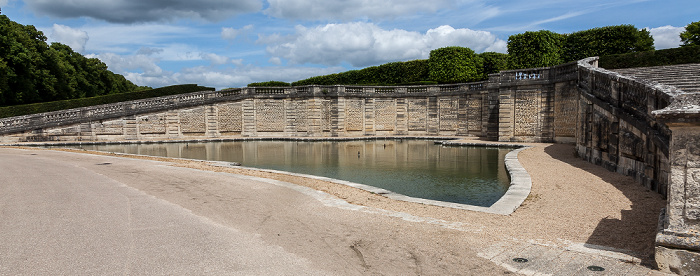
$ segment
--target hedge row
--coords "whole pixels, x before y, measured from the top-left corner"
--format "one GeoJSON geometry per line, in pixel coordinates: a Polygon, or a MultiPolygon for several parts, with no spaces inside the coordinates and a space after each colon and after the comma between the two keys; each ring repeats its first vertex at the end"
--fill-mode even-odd
{"type": "Polygon", "coordinates": [[[693,63],[700,63],[700,46],[682,46],[684,47],[670,49],[623,54],[613,55],[601,56],[599,60],[599,66],[603,68],[612,69],[642,67],[658,66],[682,64],[693,63]]]}
{"type": "Polygon", "coordinates": [[[0,118],[19,116],[76,108],[91,106],[143,99],[157,97],[203,91],[212,91],[216,89],[193,84],[185,84],[183,85],[177,85],[142,91],[136,92],[116,94],[87,98],[75,99],[58,101],[5,107],[0,107],[0,118]]]}
{"type": "Polygon", "coordinates": [[[311,85],[394,85],[407,84],[421,82],[428,80],[428,60],[415,60],[404,62],[393,62],[377,66],[370,67],[359,70],[353,70],[340,73],[314,77],[292,83],[292,86],[311,85]]]}
{"type": "Polygon", "coordinates": [[[251,83],[246,86],[250,87],[284,87],[291,86],[291,84],[286,82],[278,81],[270,81],[266,82],[263,82],[251,83]]]}
{"type": "Polygon", "coordinates": [[[564,63],[579,60],[587,57],[641,52],[654,50],[654,41],[648,30],[640,30],[631,25],[618,25],[591,29],[568,34],[559,34],[549,31],[526,32],[509,37],[508,48],[511,69],[533,68],[553,66],[564,63]]]}

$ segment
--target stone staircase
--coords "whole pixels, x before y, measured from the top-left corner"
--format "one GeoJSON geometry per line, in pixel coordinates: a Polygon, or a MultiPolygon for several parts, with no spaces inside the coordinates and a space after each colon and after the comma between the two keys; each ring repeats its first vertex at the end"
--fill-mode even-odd
{"type": "Polygon", "coordinates": [[[685,64],[681,65],[664,66],[650,67],[619,69],[610,70],[620,74],[659,83],[662,84],[676,87],[684,92],[700,92],[700,64],[685,64]]]}

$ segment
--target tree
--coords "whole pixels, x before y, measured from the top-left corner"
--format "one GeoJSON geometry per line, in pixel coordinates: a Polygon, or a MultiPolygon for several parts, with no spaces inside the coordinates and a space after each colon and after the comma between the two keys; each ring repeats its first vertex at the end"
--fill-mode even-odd
{"type": "Polygon", "coordinates": [[[550,31],[542,30],[535,32],[527,32],[510,36],[508,42],[508,51],[510,62],[510,68],[517,69],[554,66],[562,63],[562,48],[564,36],[550,31]]]}
{"type": "Polygon", "coordinates": [[[436,49],[431,51],[428,61],[429,75],[430,80],[442,83],[453,83],[477,81],[480,80],[483,74],[482,69],[482,60],[474,51],[468,48],[455,46],[436,49]]]}
{"type": "Polygon", "coordinates": [[[485,52],[478,55],[483,61],[483,79],[488,79],[489,74],[497,73],[504,70],[508,70],[508,56],[507,54],[492,52],[485,52]]]}
{"type": "Polygon", "coordinates": [[[654,50],[654,41],[648,30],[644,29],[639,30],[632,25],[620,25],[592,29],[576,32],[565,36],[562,57],[564,62],[568,62],[578,60],[589,57],[648,51],[654,50]]]}
{"type": "Polygon", "coordinates": [[[693,22],[686,26],[685,31],[683,31],[680,35],[681,41],[683,46],[696,45],[700,45],[700,21],[696,22],[693,22]]]}

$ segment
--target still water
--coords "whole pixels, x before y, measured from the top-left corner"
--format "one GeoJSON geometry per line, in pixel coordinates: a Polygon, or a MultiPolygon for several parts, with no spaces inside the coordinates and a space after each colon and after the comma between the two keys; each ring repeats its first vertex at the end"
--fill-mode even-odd
{"type": "Polygon", "coordinates": [[[481,206],[489,206],[496,202],[509,188],[509,177],[504,165],[504,157],[512,149],[504,149],[480,147],[450,147],[435,145],[433,141],[423,140],[361,140],[357,141],[248,141],[226,142],[109,145],[85,145],[76,147],[91,150],[157,156],[205,160],[238,162],[247,167],[269,169],[321,176],[374,186],[413,197],[481,206]]]}

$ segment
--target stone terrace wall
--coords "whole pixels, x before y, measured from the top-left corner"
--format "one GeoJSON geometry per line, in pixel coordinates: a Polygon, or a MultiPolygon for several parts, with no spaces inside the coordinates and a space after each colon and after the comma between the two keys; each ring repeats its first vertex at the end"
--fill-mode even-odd
{"type": "Polygon", "coordinates": [[[668,162],[670,131],[666,125],[657,121],[652,112],[667,107],[672,100],[673,88],[654,84],[629,77],[597,67],[597,59],[591,58],[580,62],[578,85],[581,97],[579,103],[577,150],[579,155],[590,162],[633,177],[648,188],[665,195],[667,190],[669,169],[668,162]]]}
{"type": "Polygon", "coordinates": [[[40,141],[107,141],[143,139],[147,140],[228,137],[251,137],[260,136],[283,137],[341,137],[387,135],[398,135],[487,136],[490,128],[497,128],[498,121],[488,121],[496,105],[489,102],[487,82],[464,84],[424,86],[389,87],[335,86],[313,86],[282,88],[244,88],[212,92],[208,91],[99,106],[10,118],[0,119],[0,134],[4,134],[0,141],[6,142],[40,141]]]}

